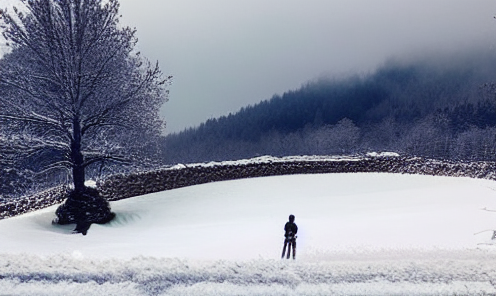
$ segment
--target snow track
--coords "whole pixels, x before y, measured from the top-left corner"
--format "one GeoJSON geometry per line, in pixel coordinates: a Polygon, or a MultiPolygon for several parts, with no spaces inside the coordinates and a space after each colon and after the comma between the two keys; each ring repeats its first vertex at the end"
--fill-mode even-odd
{"type": "Polygon", "coordinates": [[[77,258],[77,254],[45,258],[24,255],[12,256],[0,255],[0,295],[248,295],[433,295],[496,295],[495,281],[496,275],[496,254],[486,250],[472,250],[470,251],[433,251],[427,252],[411,251],[407,253],[395,251],[383,251],[372,254],[316,254],[296,261],[259,259],[248,261],[210,261],[148,258],[142,257],[129,260],[83,260],[77,258]]]}

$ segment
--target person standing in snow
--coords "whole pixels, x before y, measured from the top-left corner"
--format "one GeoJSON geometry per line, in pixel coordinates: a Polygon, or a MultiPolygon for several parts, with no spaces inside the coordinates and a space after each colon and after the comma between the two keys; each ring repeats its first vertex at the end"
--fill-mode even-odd
{"type": "Polygon", "coordinates": [[[286,248],[288,248],[287,259],[289,259],[290,258],[291,248],[293,249],[293,259],[295,259],[296,251],[296,240],[297,236],[296,236],[298,229],[297,225],[294,222],[295,218],[294,214],[289,216],[289,221],[285,224],[284,228],[285,232],[285,238],[284,245],[281,258],[284,258],[286,250],[286,248]]]}

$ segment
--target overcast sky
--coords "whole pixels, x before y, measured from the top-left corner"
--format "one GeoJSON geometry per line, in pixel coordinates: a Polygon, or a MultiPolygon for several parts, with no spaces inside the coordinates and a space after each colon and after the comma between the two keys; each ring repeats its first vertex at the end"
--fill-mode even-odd
{"type": "MultiPolygon", "coordinates": [[[[491,47],[496,41],[496,1],[490,0],[269,0],[121,0],[122,24],[138,28],[139,49],[145,57],[158,62],[165,73],[174,76],[174,82],[170,89],[170,101],[163,107],[168,127],[166,132],[177,132],[187,127],[195,126],[210,118],[236,112],[243,106],[254,104],[291,89],[297,89],[304,83],[324,75],[344,75],[372,70],[390,57],[404,57],[427,51],[450,51],[483,43],[491,47]]],[[[1,4],[17,0],[0,0],[1,4]]]]}

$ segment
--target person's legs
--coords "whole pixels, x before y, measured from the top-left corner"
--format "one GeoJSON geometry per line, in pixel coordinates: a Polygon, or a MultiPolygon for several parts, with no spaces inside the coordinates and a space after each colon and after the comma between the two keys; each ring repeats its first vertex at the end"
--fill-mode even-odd
{"type": "MultiPolygon", "coordinates": [[[[281,258],[283,259],[285,255],[286,249],[289,244],[288,240],[286,238],[284,241],[284,244],[281,258]]],[[[289,254],[289,251],[288,252],[289,254]]]]}
{"type": "MultiPolygon", "coordinates": [[[[293,253],[293,259],[295,259],[296,253],[296,239],[293,239],[292,243],[293,253]]],[[[288,257],[289,259],[289,256],[288,257]]]]}
{"type": "Polygon", "coordinates": [[[290,257],[291,251],[291,247],[292,245],[291,240],[288,239],[288,246],[287,259],[291,258],[290,257]]]}

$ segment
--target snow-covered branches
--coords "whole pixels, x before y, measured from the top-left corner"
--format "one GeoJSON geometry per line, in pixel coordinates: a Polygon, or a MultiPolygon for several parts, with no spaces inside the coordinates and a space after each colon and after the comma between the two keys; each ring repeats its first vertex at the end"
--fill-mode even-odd
{"type": "Polygon", "coordinates": [[[14,9],[13,13],[2,10],[0,16],[3,23],[3,34],[13,50],[0,61],[0,120],[9,138],[19,134],[18,140],[9,144],[16,151],[32,155],[42,150],[52,150],[52,163],[47,162],[47,168],[56,163],[70,164],[76,188],[84,182],[84,171],[87,166],[102,161],[130,162],[130,150],[139,151],[139,147],[146,145],[146,140],[163,132],[164,124],[159,115],[159,109],[167,100],[167,87],[172,77],[164,77],[157,64],[153,65],[133,50],[137,41],[134,29],[119,26],[118,0],[35,0],[31,1],[23,0],[27,13],[14,9]]]}

